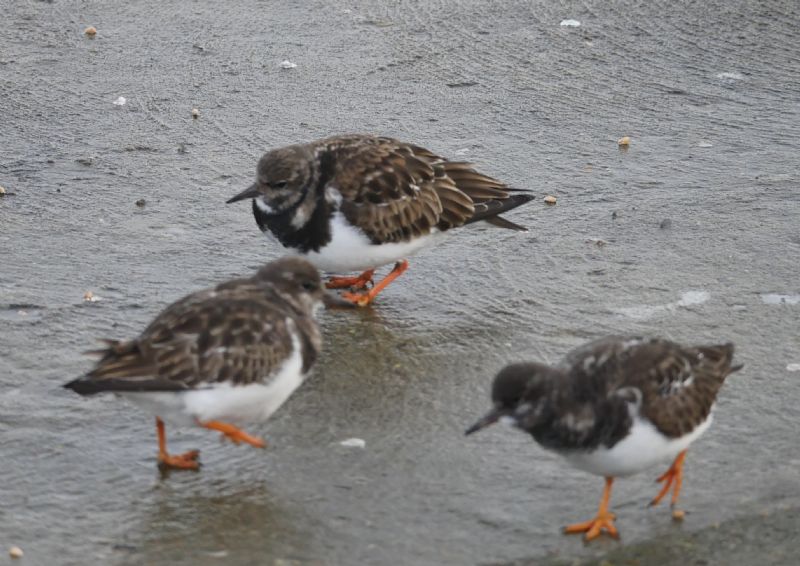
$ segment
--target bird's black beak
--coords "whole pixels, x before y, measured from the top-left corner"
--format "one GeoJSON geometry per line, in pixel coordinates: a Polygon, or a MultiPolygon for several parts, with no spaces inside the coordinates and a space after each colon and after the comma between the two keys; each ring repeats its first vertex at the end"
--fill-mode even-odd
{"type": "Polygon", "coordinates": [[[499,408],[495,407],[479,420],[465,431],[465,435],[470,435],[497,422],[504,414],[499,408]]]}
{"type": "Polygon", "coordinates": [[[243,200],[250,198],[255,198],[259,196],[259,191],[256,182],[249,187],[243,191],[226,201],[226,204],[228,204],[243,200]]]}
{"type": "Polygon", "coordinates": [[[333,309],[352,309],[358,306],[354,303],[346,300],[334,294],[328,293],[324,293],[322,300],[326,308],[333,309]]]}

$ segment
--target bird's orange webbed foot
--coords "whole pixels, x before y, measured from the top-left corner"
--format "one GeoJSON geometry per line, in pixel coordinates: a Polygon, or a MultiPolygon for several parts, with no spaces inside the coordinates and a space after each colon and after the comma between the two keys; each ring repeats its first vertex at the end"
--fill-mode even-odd
{"type": "Polygon", "coordinates": [[[584,522],[568,525],[564,530],[565,534],[585,533],[585,540],[590,541],[598,537],[604,531],[614,538],[619,538],[618,531],[614,525],[615,515],[608,511],[608,504],[610,499],[611,489],[613,482],[613,478],[607,477],[606,483],[600,505],[596,516],[592,520],[584,522]]]}
{"type": "Polygon", "coordinates": [[[615,516],[613,513],[607,512],[603,514],[599,514],[592,520],[584,522],[572,524],[565,527],[564,532],[567,534],[586,533],[585,540],[590,541],[599,536],[604,529],[611,537],[619,538],[618,532],[614,524],[615,516]]]}
{"type": "Polygon", "coordinates": [[[159,452],[158,457],[158,461],[159,467],[172,469],[193,470],[199,469],[200,465],[198,460],[200,454],[199,450],[192,450],[182,454],[174,455],[159,452]]]}
{"type": "Polygon", "coordinates": [[[197,450],[192,450],[182,454],[174,455],[167,454],[165,427],[163,420],[156,418],[158,446],[158,464],[160,468],[173,469],[196,470],[200,468],[199,458],[200,452],[197,450]]]}
{"type": "Polygon", "coordinates": [[[358,276],[352,277],[332,276],[326,283],[326,288],[331,289],[351,289],[362,290],[373,284],[374,269],[364,271],[364,272],[358,276]]]}
{"type": "Polygon", "coordinates": [[[236,444],[245,443],[258,448],[266,448],[266,443],[263,439],[250,435],[237,427],[236,426],[218,421],[209,421],[198,423],[203,427],[221,432],[225,438],[236,444]]]}
{"type": "Polygon", "coordinates": [[[657,478],[656,482],[663,482],[664,484],[657,496],[650,502],[651,507],[657,505],[672,488],[673,490],[671,501],[671,505],[676,505],[682,485],[682,470],[687,451],[683,450],[676,458],[668,470],[663,474],[657,478]]]}
{"type": "Polygon", "coordinates": [[[372,303],[376,296],[387,286],[408,269],[408,260],[403,260],[396,263],[392,271],[371,289],[367,292],[358,293],[350,292],[344,292],[341,297],[359,306],[365,307],[372,303]]]}

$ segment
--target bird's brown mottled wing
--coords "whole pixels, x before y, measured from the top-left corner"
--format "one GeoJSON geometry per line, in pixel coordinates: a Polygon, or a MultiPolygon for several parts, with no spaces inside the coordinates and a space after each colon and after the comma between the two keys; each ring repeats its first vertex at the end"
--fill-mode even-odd
{"type": "Polygon", "coordinates": [[[578,371],[585,370],[598,387],[603,385],[608,396],[618,396],[641,403],[640,413],[667,436],[675,438],[688,433],[705,420],[727,375],[740,368],[732,368],[733,344],[711,346],[684,347],[667,340],[610,337],[596,342],[570,355],[568,359],[578,371]]]}
{"type": "MultiPolygon", "coordinates": [[[[107,390],[161,390],[191,388],[206,383],[225,381],[240,384],[266,381],[292,353],[293,344],[292,335],[297,335],[303,323],[296,322],[283,310],[266,300],[222,290],[212,297],[188,297],[169,307],[134,341],[110,345],[104,356],[87,376],[94,380],[110,380],[107,390]]],[[[313,338],[301,337],[299,346],[305,350],[315,342],[313,338]]],[[[304,357],[316,355],[316,351],[309,351],[304,357]]]]}
{"type": "Polygon", "coordinates": [[[474,207],[469,197],[457,189],[454,183],[426,157],[415,155],[412,147],[387,138],[353,136],[327,139],[327,148],[334,154],[336,167],[332,184],[343,196],[340,208],[348,221],[362,229],[374,243],[400,242],[429,233],[434,226],[442,229],[463,224],[473,213],[474,207]]]}
{"type": "MultiPolygon", "coordinates": [[[[361,136],[346,136],[321,141],[322,145],[335,154],[336,166],[334,185],[342,195],[341,210],[349,221],[358,226],[376,243],[405,241],[416,236],[427,234],[434,227],[443,231],[472,221],[485,219],[492,220],[495,215],[530,199],[530,195],[520,196],[519,201],[504,203],[513,191],[501,182],[477,172],[468,163],[448,161],[424,148],[388,138],[361,136]]],[[[506,225],[499,219],[498,224],[507,227],[522,228],[510,223],[506,225]]]]}
{"type": "MultiPolygon", "coordinates": [[[[655,349],[656,362],[646,374],[639,374],[644,398],[642,414],[667,436],[678,437],[688,433],[707,418],[726,377],[739,367],[732,368],[733,344],[684,348],[670,342],[662,341],[653,343],[646,348],[655,349]]],[[[634,360],[639,354],[634,353],[634,360]]]]}

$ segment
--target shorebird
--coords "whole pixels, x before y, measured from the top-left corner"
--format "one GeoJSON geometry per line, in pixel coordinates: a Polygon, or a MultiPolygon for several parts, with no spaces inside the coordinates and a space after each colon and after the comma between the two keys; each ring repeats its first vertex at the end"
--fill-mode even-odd
{"type": "Polygon", "coordinates": [[[672,465],[657,479],[664,485],[650,504],[656,506],[672,489],[672,505],[676,505],[682,484],[684,461],[689,445],[703,434],[711,423],[714,403],[725,378],[743,366],[732,366],[734,344],[684,347],[668,340],[633,337],[606,337],[574,350],[556,367],[535,363],[520,363],[507,366],[498,373],[493,382],[491,411],[465,432],[469,435],[500,420],[507,420],[515,427],[530,434],[542,447],[560,454],[574,467],[605,477],[605,487],[597,515],[592,520],[567,526],[566,533],[585,533],[586,540],[595,539],[603,530],[615,537],[619,536],[608,504],[614,478],[627,476],[644,470],[656,464],[673,459],[672,465]]]}
{"type": "Polygon", "coordinates": [[[527,191],[516,189],[476,171],[469,163],[449,161],[424,148],[390,138],[365,135],[345,135],[279,148],[266,153],[259,161],[255,183],[226,202],[230,203],[253,198],[253,213],[260,230],[273,236],[292,253],[305,257],[321,270],[333,273],[363,271],[356,277],[332,277],[327,288],[351,288],[342,297],[363,306],[371,303],[380,292],[408,268],[407,258],[439,241],[450,229],[478,221],[485,221],[499,227],[522,231],[527,229],[498,215],[530,201],[534,197],[527,191]],[[396,263],[390,273],[370,289],[376,267],[396,263]]]}
{"type": "Polygon", "coordinates": [[[158,315],[136,339],[124,341],[104,339],[105,347],[88,353],[101,356],[96,366],[84,376],[64,386],[82,395],[113,392],[156,414],[159,465],[167,468],[198,469],[199,451],[194,450],[176,456],[167,452],[164,420],[177,424],[194,425],[221,432],[224,438],[263,449],[264,441],[245,432],[236,425],[243,423],[265,421],[284,403],[309,373],[320,351],[321,337],[314,313],[323,303],[336,304],[344,301],[325,293],[317,269],[301,258],[284,258],[265,265],[251,277],[224,282],[214,288],[195,292],[173,303],[158,315]]]}

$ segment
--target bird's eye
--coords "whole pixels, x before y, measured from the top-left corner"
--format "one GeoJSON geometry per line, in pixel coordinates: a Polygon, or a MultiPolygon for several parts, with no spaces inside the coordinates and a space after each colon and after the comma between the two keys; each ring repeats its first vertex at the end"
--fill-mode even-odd
{"type": "Polygon", "coordinates": [[[272,188],[278,189],[282,189],[286,187],[287,185],[287,181],[283,180],[285,181],[280,181],[274,182],[271,184],[272,188]]]}
{"type": "Polygon", "coordinates": [[[303,289],[307,291],[312,291],[316,289],[316,284],[311,281],[307,281],[302,284],[303,289]]]}

